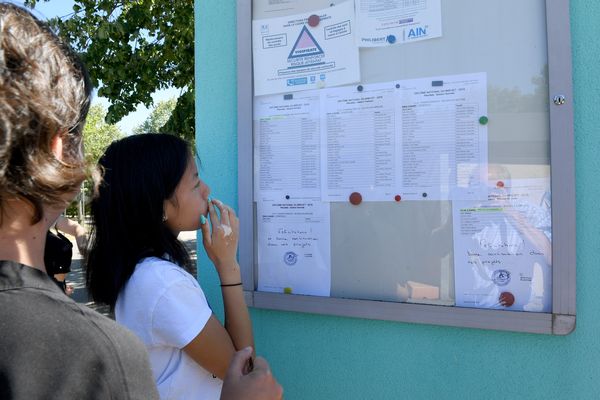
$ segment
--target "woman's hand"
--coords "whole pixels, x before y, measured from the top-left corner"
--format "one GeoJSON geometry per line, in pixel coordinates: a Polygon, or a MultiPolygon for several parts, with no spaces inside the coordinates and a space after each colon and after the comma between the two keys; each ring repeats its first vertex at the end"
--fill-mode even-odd
{"type": "MultiPolygon", "coordinates": [[[[222,283],[224,277],[222,273],[230,271],[232,269],[237,269],[239,274],[239,268],[236,260],[239,235],[239,220],[232,208],[224,204],[220,200],[213,199],[208,203],[210,223],[211,222],[212,229],[206,221],[201,227],[203,239],[203,244],[208,256],[215,265],[221,277],[222,283]],[[217,214],[216,207],[219,210],[220,218],[217,214]]],[[[232,282],[223,282],[226,283],[234,283],[232,282]]]]}

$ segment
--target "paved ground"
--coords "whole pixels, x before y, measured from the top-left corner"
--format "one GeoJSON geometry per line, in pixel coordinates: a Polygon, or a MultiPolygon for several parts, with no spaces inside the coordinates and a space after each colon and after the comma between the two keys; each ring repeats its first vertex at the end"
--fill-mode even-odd
{"type": "MultiPolygon", "coordinates": [[[[73,261],[71,267],[71,271],[67,277],[67,282],[73,284],[74,290],[72,297],[76,302],[85,304],[103,314],[111,317],[108,306],[97,304],[90,300],[88,294],[85,284],[85,272],[82,266],[82,256],[78,251],[74,239],[70,238],[73,243],[73,261]]],[[[184,243],[190,254],[191,258],[195,261],[197,257],[196,252],[196,242],[197,244],[196,232],[182,232],[178,238],[184,243]]]]}

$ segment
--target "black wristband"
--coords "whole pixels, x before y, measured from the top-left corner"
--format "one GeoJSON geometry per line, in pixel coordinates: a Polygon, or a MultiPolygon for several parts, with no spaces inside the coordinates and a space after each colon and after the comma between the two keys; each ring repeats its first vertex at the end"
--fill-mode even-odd
{"type": "Polygon", "coordinates": [[[224,287],[241,286],[243,282],[238,282],[240,283],[230,284],[222,284],[219,286],[224,287]]]}

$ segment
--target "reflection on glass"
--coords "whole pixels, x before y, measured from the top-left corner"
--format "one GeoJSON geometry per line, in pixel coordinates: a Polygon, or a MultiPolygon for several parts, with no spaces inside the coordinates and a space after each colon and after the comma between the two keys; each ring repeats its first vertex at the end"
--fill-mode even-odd
{"type": "Polygon", "coordinates": [[[458,306],[502,309],[520,311],[551,312],[551,202],[549,178],[525,179],[512,179],[507,166],[489,165],[489,193],[487,202],[455,202],[453,207],[454,223],[454,243],[456,302],[458,306]]]}

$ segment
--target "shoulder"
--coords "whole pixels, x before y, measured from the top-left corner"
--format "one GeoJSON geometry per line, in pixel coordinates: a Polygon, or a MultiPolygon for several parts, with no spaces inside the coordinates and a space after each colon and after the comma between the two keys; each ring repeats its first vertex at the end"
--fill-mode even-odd
{"type": "Polygon", "coordinates": [[[196,279],[177,264],[157,257],[150,257],[141,260],[136,266],[134,272],[125,286],[121,295],[125,294],[128,297],[134,296],[135,297],[145,298],[148,300],[155,299],[171,288],[180,286],[201,289],[196,279]]]}
{"type": "Polygon", "coordinates": [[[204,294],[200,286],[195,278],[178,265],[166,260],[154,257],[150,257],[142,260],[138,263],[132,276],[119,296],[115,308],[115,314],[117,321],[133,331],[147,344],[152,344],[156,342],[156,329],[174,329],[189,318],[196,318],[199,313],[210,315],[211,311],[204,294]]]}
{"type": "Polygon", "coordinates": [[[142,259],[136,266],[132,279],[139,280],[147,283],[158,282],[162,285],[168,286],[180,281],[185,281],[197,285],[197,282],[195,278],[181,267],[173,262],[163,259],[155,257],[147,257],[149,258],[142,259]]]}
{"type": "Polygon", "coordinates": [[[108,318],[90,309],[86,306],[76,303],[72,305],[77,308],[77,313],[89,323],[81,323],[81,330],[88,331],[80,335],[84,346],[95,347],[94,351],[102,358],[106,366],[107,383],[112,386],[117,387],[120,382],[123,386],[124,392],[128,394],[125,398],[155,398],[155,385],[150,366],[147,351],[143,343],[132,332],[108,318]],[[90,345],[93,341],[95,344],[90,345]]]}
{"type": "MultiPolygon", "coordinates": [[[[85,392],[92,384],[97,388],[94,398],[132,399],[136,398],[156,398],[152,375],[147,354],[143,345],[134,335],[108,318],[82,305],[76,303],[62,294],[39,288],[26,288],[11,291],[11,307],[3,308],[2,320],[10,326],[1,329],[0,348],[0,372],[10,371],[13,380],[10,384],[16,389],[21,383],[27,384],[33,393],[44,393],[52,385],[58,394],[67,389],[71,395],[63,398],[86,398],[90,394],[85,392]],[[36,374],[36,379],[31,379],[31,367],[47,372],[42,376],[36,374]]],[[[0,296],[0,306],[6,300],[0,296]]]]}

